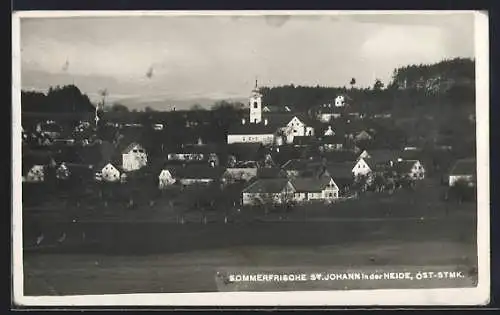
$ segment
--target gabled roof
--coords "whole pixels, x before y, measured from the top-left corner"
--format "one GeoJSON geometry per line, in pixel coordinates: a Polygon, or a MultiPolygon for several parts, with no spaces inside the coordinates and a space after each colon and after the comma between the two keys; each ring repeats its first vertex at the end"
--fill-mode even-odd
{"type": "Polygon", "coordinates": [[[286,178],[275,178],[271,179],[260,179],[251,184],[244,189],[242,193],[279,193],[283,191],[289,183],[289,180],[286,178]]]}
{"type": "Polygon", "coordinates": [[[370,150],[368,151],[369,157],[364,160],[369,164],[373,165],[383,163],[387,163],[391,161],[396,161],[400,155],[400,152],[396,150],[370,150]]]}
{"type": "Polygon", "coordinates": [[[328,163],[326,166],[326,171],[327,169],[329,175],[335,180],[342,179],[352,179],[353,175],[352,170],[355,164],[355,162],[336,162],[334,163],[328,163]]]}
{"type": "Polygon", "coordinates": [[[279,128],[286,127],[289,122],[295,117],[297,117],[300,121],[308,126],[312,124],[311,120],[306,113],[301,112],[297,113],[287,112],[283,112],[285,113],[263,113],[263,120],[268,118],[268,123],[276,128],[279,128]]]}
{"type": "Polygon", "coordinates": [[[450,172],[450,175],[476,175],[476,163],[475,159],[471,158],[467,158],[469,159],[461,159],[456,161],[450,172]]]}
{"type": "Polygon", "coordinates": [[[308,164],[309,164],[308,160],[298,159],[292,159],[282,165],[282,169],[286,171],[296,170],[300,171],[305,170],[308,168],[308,164]]]}
{"type": "Polygon", "coordinates": [[[397,173],[401,174],[405,174],[410,173],[413,167],[418,161],[416,160],[402,160],[404,161],[400,161],[394,164],[394,169],[397,173]]]}
{"type": "Polygon", "coordinates": [[[211,167],[207,165],[193,165],[189,164],[184,166],[170,166],[167,168],[172,175],[176,178],[183,179],[217,179],[221,177],[225,171],[225,168],[219,167],[211,167]]]}
{"type": "Polygon", "coordinates": [[[319,192],[325,189],[326,187],[332,179],[329,177],[298,177],[291,180],[293,186],[297,192],[319,192]]]}
{"type": "Polygon", "coordinates": [[[344,150],[346,151],[343,151],[325,152],[320,155],[330,163],[331,162],[345,162],[350,161],[348,162],[356,161],[357,157],[356,153],[352,151],[344,150]]]}
{"type": "Polygon", "coordinates": [[[141,148],[144,149],[144,148],[140,143],[133,141],[127,145],[127,146],[120,150],[123,153],[128,153],[136,146],[141,148]]]}

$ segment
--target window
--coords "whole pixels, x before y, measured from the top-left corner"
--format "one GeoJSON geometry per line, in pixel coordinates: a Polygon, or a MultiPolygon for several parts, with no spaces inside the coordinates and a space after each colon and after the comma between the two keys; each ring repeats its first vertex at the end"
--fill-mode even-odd
{"type": "Polygon", "coordinates": [[[256,110],[258,107],[258,102],[254,102],[253,105],[253,106],[256,110]]]}
{"type": "Polygon", "coordinates": [[[337,192],[335,192],[334,195],[335,198],[339,197],[338,196],[337,192]]]}
{"type": "Polygon", "coordinates": [[[254,123],[257,123],[257,119],[254,119],[254,123]]]}
{"type": "Polygon", "coordinates": [[[329,197],[332,198],[333,196],[332,192],[331,194],[330,192],[329,197]]]}

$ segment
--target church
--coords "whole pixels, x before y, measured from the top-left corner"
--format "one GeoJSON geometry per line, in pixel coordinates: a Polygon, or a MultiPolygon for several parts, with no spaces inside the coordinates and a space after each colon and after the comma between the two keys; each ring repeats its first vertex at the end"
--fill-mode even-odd
{"type": "Polygon", "coordinates": [[[280,145],[286,143],[293,143],[294,136],[314,136],[314,129],[308,123],[309,121],[306,115],[299,113],[286,112],[282,113],[277,113],[263,112],[262,105],[262,95],[259,90],[258,85],[256,80],[255,86],[251,93],[249,100],[249,111],[241,121],[230,126],[227,137],[227,144],[238,143],[261,143],[264,145],[280,145]]]}

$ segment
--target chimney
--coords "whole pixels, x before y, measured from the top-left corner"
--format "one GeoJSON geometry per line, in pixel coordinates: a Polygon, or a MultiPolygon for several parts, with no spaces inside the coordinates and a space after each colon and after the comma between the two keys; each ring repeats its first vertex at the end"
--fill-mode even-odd
{"type": "Polygon", "coordinates": [[[244,125],[246,122],[245,118],[242,119],[242,124],[244,125]]]}
{"type": "Polygon", "coordinates": [[[266,119],[268,118],[264,119],[264,125],[268,125],[268,119],[266,119]]]}

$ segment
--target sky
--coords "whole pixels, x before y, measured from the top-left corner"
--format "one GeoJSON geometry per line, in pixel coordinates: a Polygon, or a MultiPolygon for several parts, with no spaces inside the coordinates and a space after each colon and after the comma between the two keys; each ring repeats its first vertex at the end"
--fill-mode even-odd
{"type": "Polygon", "coordinates": [[[22,18],[21,23],[21,83],[23,89],[45,91],[49,86],[74,84],[93,99],[97,99],[100,90],[107,89],[109,100],[129,99],[137,102],[157,102],[161,108],[162,100],[218,99],[244,98],[248,96],[257,78],[260,86],[277,86],[287,84],[333,86],[348,86],[352,77],[356,78],[357,86],[371,86],[377,77],[387,84],[394,69],[407,64],[437,62],[445,58],[462,57],[474,57],[474,15],[458,12],[446,14],[421,14],[319,15],[307,16],[289,15],[247,16],[243,15],[219,16],[79,17],[65,18],[22,18]]]}

